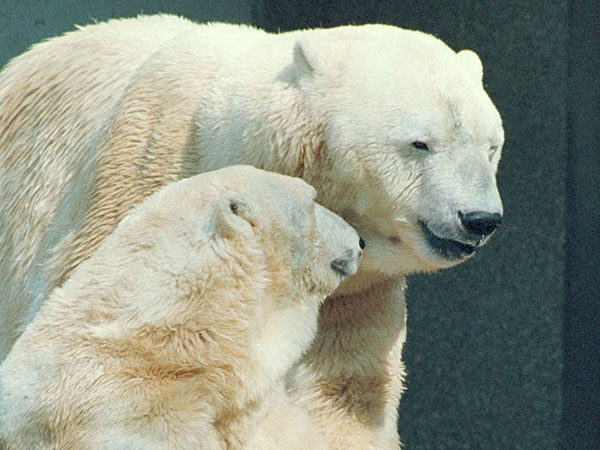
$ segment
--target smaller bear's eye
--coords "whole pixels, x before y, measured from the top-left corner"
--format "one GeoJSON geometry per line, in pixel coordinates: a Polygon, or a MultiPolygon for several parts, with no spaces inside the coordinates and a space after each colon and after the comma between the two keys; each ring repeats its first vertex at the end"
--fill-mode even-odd
{"type": "Polygon", "coordinates": [[[424,142],[420,141],[415,141],[411,143],[412,147],[419,150],[423,150],[428,151],[430,150],[428,145],[424,142]]]}

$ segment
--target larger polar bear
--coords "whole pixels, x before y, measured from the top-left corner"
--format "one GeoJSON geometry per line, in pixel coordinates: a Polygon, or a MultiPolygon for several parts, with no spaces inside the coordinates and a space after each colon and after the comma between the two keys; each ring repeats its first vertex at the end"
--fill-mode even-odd
{"type": "Polygon", "coordinates": [[[248,164],[305,179],[317,189],[319,202],[344,217],[367,242],[359,273],[343,284],[321,309],[317,338],[301,361],[288,375],[286,390],[293,403],[308,410],[334,449],[398,448],[397,413],[404,371],[400,353],[406,336],[404,290],[406,274],[449,267],[469,258],[501,222],[502,206],[495,179],[503,141],[501,118],[482,86],[482,64],[472,51],[455,52],[428,34],[384,25],[349,26],[271,34],[250,27],[221,24],[198,25],[174,16],[153,16],[96,24],[37,45],[12,61],[0,74],[0,216],[1,354],[8,353],[22,325],[32,319],[52,288],[63,283],[77,265],[87,258],[129,210],[164,183],[233,164],[248,164]]]}
{"type": "Polygon", "coordinates": [[[340,218],[314,202],[315,190],[301,180],[238,165],[189,178],[162,189],[136,207],[103,242],[97,251],[76,269],[64,285],[55,290],[17,342],[0,369],[0,444],[14,450],[53,449],[138,449],[246,449],[277,402],[275,387],[315,336],[319,304],[337,288],[342,279],[356,272],[361,252],[358,234],[340,218]]]}

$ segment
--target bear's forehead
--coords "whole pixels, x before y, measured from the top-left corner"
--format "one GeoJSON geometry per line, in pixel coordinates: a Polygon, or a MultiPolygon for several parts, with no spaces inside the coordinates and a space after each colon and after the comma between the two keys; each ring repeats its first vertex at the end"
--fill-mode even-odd
{"type": "Polygon", "coordinates": [[[272,211],[272,213],[279,225],[289,224],[293,230],[301,231],[311,224],[309,218],[305,209],[312,200],[299,190],[289,190],[279,189],[271,191],[273,195],[270,199],[269,207],[272,211]]]}
{"type": "Polygon", "coordinates": [[[350,42],[339,42],[340,46],[345,47],[347,57],[355,64],[367,61],[381,61],[391,65],[409,66],[413,65],[422,66],[437,66],[451,64],[456,54],[453,50],[440,40],[430,35],[415,31],[393,28],[382,33],[368,34],[357,36],[350,42]]]}
{"type": "Polygon", "coordinates": [[[396,134],[395,129],[402,135],[409,129],[427,136],[433,133],[440,139],[450,135],[467,139],[483,139],[503,143],[503,134],[500,115],[484,90],[459,67],[451,67],[435,70],[433,66],[421,70],[417,67],[403,68],[393,64],[378,71],[376,75],[368,75],[369,70],[356,71],[349,77],[348,86],[360,98],[359,102],[346,100],[345,104],[356,105],[344,113],[360,116],[362,121],[374,128],[384,127],[389,130],[391,139],[396,134]]]}

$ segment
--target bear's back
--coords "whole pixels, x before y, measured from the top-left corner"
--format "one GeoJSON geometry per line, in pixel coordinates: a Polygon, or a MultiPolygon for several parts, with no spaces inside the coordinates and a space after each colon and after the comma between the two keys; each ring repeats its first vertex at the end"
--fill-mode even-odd
{"type": "MultiPolygon", "coordinates": [[[[33,46],[31,50],[11,61],[0,73],[0,190],[3,200],[0,205],[0,281],[3,286],[0,302],[0,361],[5,356],[16,337],[15,327],[32,319],[51,288],[61,283],[72,269],[88,255],[126,212],[165,183],[193,175],[197,170],[196,160],[184,147],[189,143],[193,113],[197,100],[192,93],[205,87],[207,80],[192,70],[215,70],[216,62],[234,42],[249,42],[248,36],[260,36],[265,33],[247,27],[222,24],[199,25],[176,16],[150,16],[92,25],[33,46]],[[93,235],[93,242],[81,245],[80,234],[93,235]],[[179,61],[182,65],[178,78],[169,74],[179,61]],[[107,199],[98,191],[111,193],[112,197],[107,199]],[[162,120],[170,118],[170,122],[161,127],[162,120]]],[[[229,57],[233,65],[238,57],[233,52],[229,57]]]]}

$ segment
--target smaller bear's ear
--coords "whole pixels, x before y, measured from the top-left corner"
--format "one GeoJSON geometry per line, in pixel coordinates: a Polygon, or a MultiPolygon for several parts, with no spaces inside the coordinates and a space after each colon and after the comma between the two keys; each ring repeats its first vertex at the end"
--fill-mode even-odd
{"type": "Polygon", "coordinates": [[[461,60],[462,64],[473,79],[481,84],[483,77],[483,67],[480,59],[478,55],[474,52],[470,50],[462,50],[457,53],[457,57],[461,60]]]}
{"type": "Polygon", "coordinates": [[[314,63],[315,55],[310,54],[307,50],[308,44],[301,40],[297,40],[294,46],[293,53],[294,71],[297,79],[307,76],[313,76],[315,70],[314,63]]]}
{"type": "Polygon", "coordinates": [[[253,232],[253,228],[257,225],[257,221],[260,216],[260,206],[247,194],[235,191],[227,191],[220,196],[217,202],[214,217],[214,221],[217,232],[222,236],[226,238],[232,238],[239,235],[248,235],[253,232]]]}

